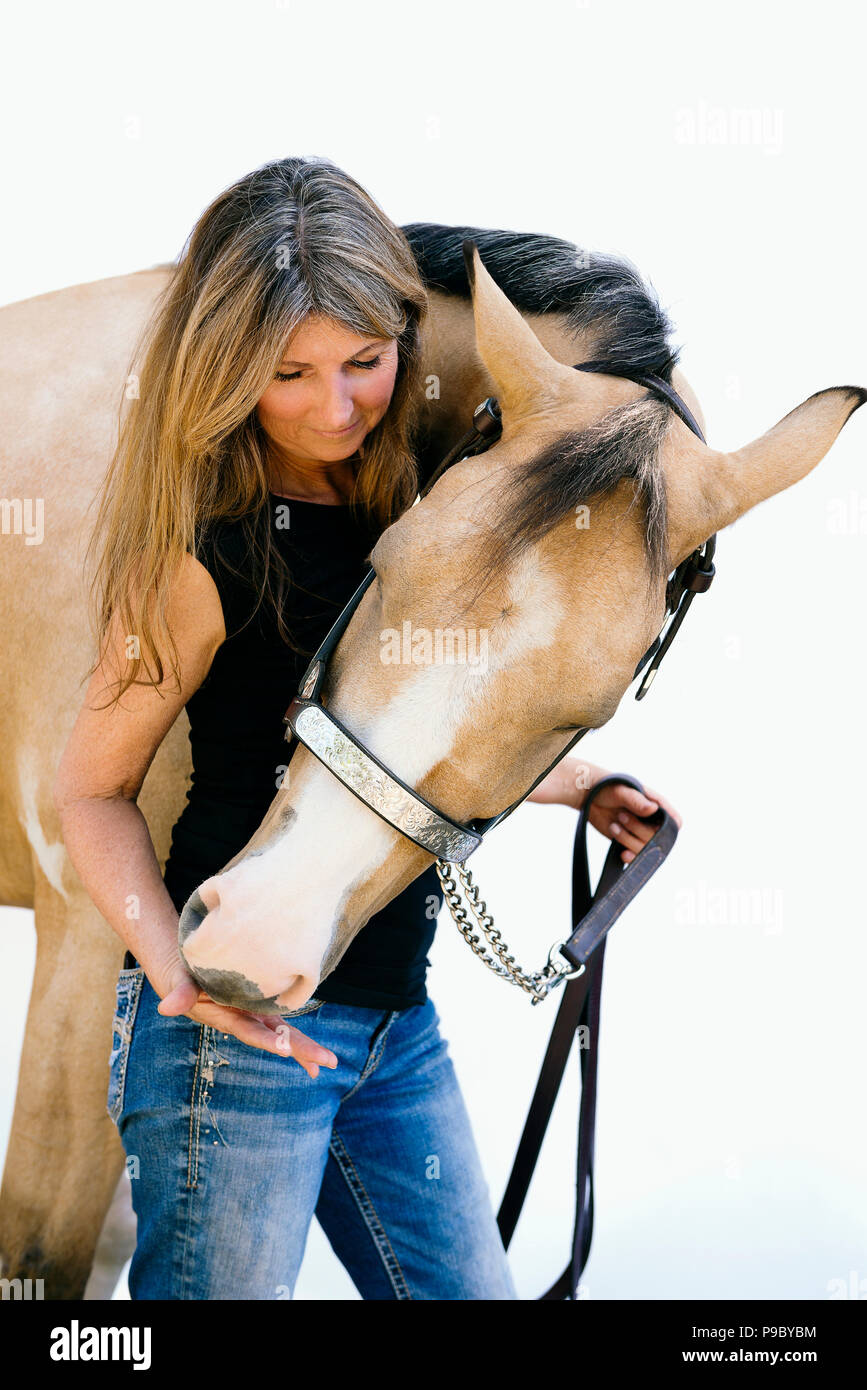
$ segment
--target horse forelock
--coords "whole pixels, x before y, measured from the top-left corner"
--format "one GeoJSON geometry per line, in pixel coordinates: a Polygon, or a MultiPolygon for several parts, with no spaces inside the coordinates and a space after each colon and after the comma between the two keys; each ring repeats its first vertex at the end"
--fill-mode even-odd
{"type": "Polygon", "coordinates": [[[669,405],[649,395],[613,408],[584,430],[566,431],[522,462],[512,465],[503,479],[503,470],[498,470],[496,522],[470,581],[483,587],[494,575],[505,572],[530,548],[571,515],[581,527],[578,508],[589,508],[589,527],[592,531],[592,505],[611,495],[624,480],[635,483],[636,505],[641,506],[644,553],[652,587],[667,576],[669,542],[665,476],[660,453],[673,417],[669,405]]]}

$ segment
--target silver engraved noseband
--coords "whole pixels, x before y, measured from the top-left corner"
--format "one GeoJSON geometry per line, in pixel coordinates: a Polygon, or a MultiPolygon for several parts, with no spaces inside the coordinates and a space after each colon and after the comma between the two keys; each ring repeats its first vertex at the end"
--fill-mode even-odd
{"type": "Polygon", "coordinates": [[[371,809],[408,838],[438,857],[455,862],[463,862],[481,843],[481,835],[452,821],[437,810],[416,791],[400,781],[372,754],[358,743],[337,719],[312,700],[296,697],[290,705],[286,720],[295,736],[347,787],[371,809]]]}

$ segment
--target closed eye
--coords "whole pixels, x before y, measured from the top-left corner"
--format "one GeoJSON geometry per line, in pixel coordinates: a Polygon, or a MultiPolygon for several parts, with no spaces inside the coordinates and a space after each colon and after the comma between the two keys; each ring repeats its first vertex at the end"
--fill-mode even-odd
{"type": "MultiPolygon", "coordinates": [[[[364,370],[371,370],[378,366],[383,358],[381,353],[375,357],[366,361],[354,360],[350,360],[347,365],[364,370]]],[[[300,371],[289,373],[277,371],[275,374],[275,379],[282,382],[286,382],[298,379],[301,375],[300,371]]]]}

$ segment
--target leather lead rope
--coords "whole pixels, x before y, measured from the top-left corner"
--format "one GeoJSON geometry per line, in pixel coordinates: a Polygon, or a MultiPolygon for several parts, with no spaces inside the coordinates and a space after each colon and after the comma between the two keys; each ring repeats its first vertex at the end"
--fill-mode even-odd
{"type": "Polygon", "coordinates": [[[605,944],[609,928],[669,854],[677,835],[677,824],[662,807],[646,820],[658,828],[629,865],[622,864],[620,844],[611,843],[595,893],[591,891],[586,836],[589,806],[602,787],[623,782],[646,794],[640,782],[627,774],[611,774],[589,789],[581,810],[573,847],[572,886],[573,933],[561,949],[572,964],[587,963],[584,973],[566,984],[512,1169],[496,1220],[504,1246],[508,1249],[528,1192],[574,1039],[578,1035],[581,1077],[576,1176],[576,1206],[570,1264],[539,1300],[577,1300],[580,1279],[589,1256],[593,1225],[593,1168],[601,995],[605,944]],[[586,1028],[586,1047],[582,1045],[581,1028],[586,1028]]]}

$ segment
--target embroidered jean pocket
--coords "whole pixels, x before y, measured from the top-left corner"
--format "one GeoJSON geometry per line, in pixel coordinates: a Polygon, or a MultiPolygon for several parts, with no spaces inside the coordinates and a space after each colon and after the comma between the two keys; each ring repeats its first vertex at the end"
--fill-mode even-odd
{"type": "Polygon", "coordinates": [[[120,970],[116,987],[116,1009],[112,1024],[112,1042],[109,1060],[109,1077],[106,1108],[111,1119],[117,1125],[123,1105],[127,1066],[134,1022],[144,979],[143,966],[120,970]]]}

